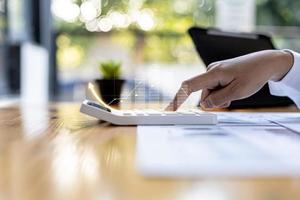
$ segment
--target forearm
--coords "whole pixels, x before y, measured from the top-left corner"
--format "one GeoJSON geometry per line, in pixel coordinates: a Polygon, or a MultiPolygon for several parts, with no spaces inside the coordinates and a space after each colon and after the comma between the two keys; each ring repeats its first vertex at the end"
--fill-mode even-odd
{"type": "Polygon", "coordinates": [[[271,94],[277,96],[286,96],[292,99],[300,109],[300,58],[300,54],[297,53],[289,50],[285,50],[286,54],[287,57],[283,58],[283,60],[288,61],[288,60],[291,55],[292,59],[292,63],[290,68],[287,72],[285,71],[289,68],[283,68],[288,64],[286,63],[282,63],[282,68],[278,70],[282,72],[283,73],[276,78],[269,81],[269,86],[271,94]]]}
{"type": "Polygon", "coordinates": [[[241,62],[245,63],[249,62],[249,66],[253,65],[252,66],[252,67],[257,69],[257,71],[261,73],[256,75],[258,76],[263,75],[265,79],[273,81],[278,81],[282,79],[289,71],[293,65],[293,56],[290,52],[283,50],[264,50],[266,51],[262,51],[258,52],[245,56],[246,57],[245,61],[242,56],[241,58],[241,62]]]}

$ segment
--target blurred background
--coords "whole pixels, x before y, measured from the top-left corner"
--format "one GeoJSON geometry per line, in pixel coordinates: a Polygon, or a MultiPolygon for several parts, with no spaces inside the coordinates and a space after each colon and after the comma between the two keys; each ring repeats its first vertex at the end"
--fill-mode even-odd
{"type": "Polygon", "coordinates": [[[101,77],[98,67],[100,62],[113,59],[122,62],[121,77],[127,81],[122,93],[126,101],[164,102],[170,100],[178,88],[181,81],[204,71],[204,65],[199,58],[186,31],[190,26],[215,27],[229,31],[266,33],[272,36],[277,48],[287,48],[300,51],[300,1],[289,0],[163,0],[21,0],[0,0],[0,94],[3,99],[17,98],[21,97],[29,101],[80,101],[84,99],[86,84],[90,81],[101,77]]]}

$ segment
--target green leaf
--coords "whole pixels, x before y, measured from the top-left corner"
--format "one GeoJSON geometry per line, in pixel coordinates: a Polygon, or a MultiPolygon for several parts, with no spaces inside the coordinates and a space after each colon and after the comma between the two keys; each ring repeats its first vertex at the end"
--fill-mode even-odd
{"type": "Polygon", "coordinates": [[[103,79],[120,79],[121,73],[121,63],[120,61],[112,60],[107,60],[109,61],[101,62],[99,65],[99,70],[101,73],[103,77],[103,79]]]}

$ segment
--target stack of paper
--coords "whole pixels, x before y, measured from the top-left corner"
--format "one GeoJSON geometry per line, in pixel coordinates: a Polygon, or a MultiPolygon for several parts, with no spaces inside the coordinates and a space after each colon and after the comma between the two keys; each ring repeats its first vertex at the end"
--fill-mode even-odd
{"type": "Polygon", "coordinates": [[[278,113],[218,113],[219,117],[219,124],[216,126],[142,126],[138,127],[137,153],[137,165],[140,172],[146,176],[173,177],[182,176],[186,177],[205,176],[300,176],[300,114],[278,113]]]}

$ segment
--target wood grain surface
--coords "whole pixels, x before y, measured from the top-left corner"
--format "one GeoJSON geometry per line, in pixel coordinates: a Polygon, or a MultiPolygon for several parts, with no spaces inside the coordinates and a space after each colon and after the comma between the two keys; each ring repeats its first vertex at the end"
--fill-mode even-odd
{"type": "MultiPolygon", "coordinates": [[[[89,199],[138,200],[158,200],[162,199],[171,200],[199,199],[208,200],[275,200],[300,199],[300,180],[296,178],[265,179],[257,178],[248,179],[238,178],[233,179],[227,178],[195,179],[147,179],[140,176],[136,169],[135,161],[136,127],[117,127],[94,119],[79,113],[79,104],[54,104],[47,106],[17,106],[5,107],[0,109],[0,199],[27,200],[38,200],[42,199],[51,200],[85,200],[89,199]]],[[[291,109],[277,109],[274,111],[295,111],[291,109]]]]}

